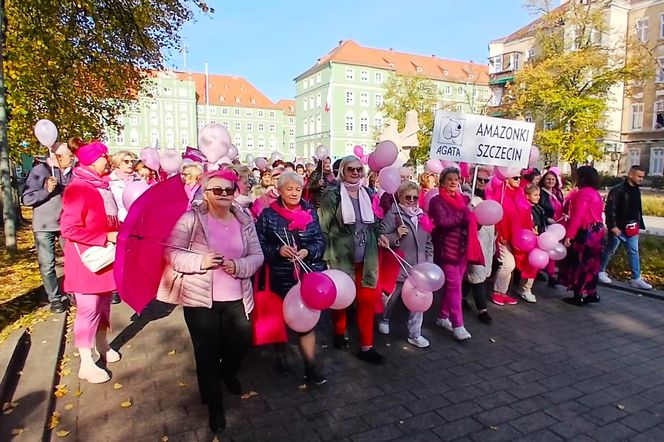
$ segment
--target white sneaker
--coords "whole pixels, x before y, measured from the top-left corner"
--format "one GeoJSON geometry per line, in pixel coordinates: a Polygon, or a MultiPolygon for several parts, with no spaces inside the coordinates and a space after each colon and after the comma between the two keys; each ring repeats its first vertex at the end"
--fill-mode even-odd
{"type": "Polygon", "coordinates": [[[388,322],[380,321],[379,320],[378,329],[381,334],[388,335],[390,331],[389,324],[388,322]]]}
{"type": "Polygon", "coordinates": [[[453,332],[454,338],[460,341],[467,340],[471,338],[471,334],[466,330],[464,326],[460,326],[462,327],[457,327],[453,329],[453,332]]]}
{"type": "Polygon", "coordinates": [[[106,353],[105,358],[103,359],[105,359],[107,363],[114,363],[120,361],[121,357],[121,355],[116,351],[112,349],[109,349],[106,353]]]}
{"type": "Polygon", "coordinates": [[[447,318],[438,318],[434,324],[446,330],[451,332],[454,330],[451,321],[447,318]]]}
{"type": "Polygon", "coordinates": [[[599,272],[598,277],[598,281],[605,284],[608,284],[612,283],[612,282],[611,278],[609,278],[606,272],[599,272]]]}
{"type": "Polygon", "coordinates": [[[78,375],[79,379],[85,380],[92,384],[98,384],[106,382],[110,380],[109,374],[104,370],[97,366],[93,364],[82,364],[79,370],[78,375]]]}
{"type": "Polygon", "coordinates": [[[421,348],[425,348],[429,347],[430,343],[427,339],[420,335],[420,336],[414,339],[410,338],[407,339],[408,343],[416,347],[421,348]]]}
{"type": "Polygon", "coordinates": [[[530,291],[526,292],[521,293],[521,297],[526,301],[530,303],[535,303],[538,301],[537,300],[534,294],[530,291]]]}
{"type": "Polygon", "coordinates": [[[644,279],[638,278],[640,279],[634,279],[630,281],[629,285],[632,287],[639,289],[646,290],[650,290],[653,288],[652,285],[643,280],[644,279]]]}

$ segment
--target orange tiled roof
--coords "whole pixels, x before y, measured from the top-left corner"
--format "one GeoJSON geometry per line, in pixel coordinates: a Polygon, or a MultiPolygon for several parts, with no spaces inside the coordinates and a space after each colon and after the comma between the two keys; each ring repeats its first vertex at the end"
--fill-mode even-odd
{"type": "MultiPolygon", "coordinates": [[[[509,35],[503,38],[498,40],[507,43],[515,41],[520,40],[527,37],[533,36],[538,29],[544,24],[544,17],[546,16],[541,16],[532,22],[521,28],[509,35]]],[[[549,14],[565,13],[570,6],[569,1],[568,3],[564,3],[550,11],[549,14]]]]}
{"type": "Polygon", "coordinates": [[[295,115],[295,100],[289,99],[280,99],[276,104],[277,107],[281,108],[284,112],[285,115],[295,115]]]}
{"type": "Polygon", "coordinates": [[[391,70],[401,74],[407,74],[420,75],[432,79],[456,82],[470,82],[488,85],[489,77],[487,65],[469,62],[456,61],[430,56],[419,55],[389,50],[364,47],[351,40],[341,41],[338,46],[318,61],[315,65],[299,76],[296,80],[312,74],[321,68],[325,64],[333,62],[372,67],[391,70]],[[474,75],[471,80],[468,75],[474,75]]]}
{"type": "MultiPolygon", "coordinates": [[[[237,76],[229,76],[214,74],[208,74],[209,94],[209,104],[219,106],[229,106],[253,108],[281,109],[244,78],[237,76]]],[[[205,104],[206,97],[205,90],[205,73],[175,72],[175,74],[179,79],[194,81],[195,83],[198,104],[205,104]]]]}

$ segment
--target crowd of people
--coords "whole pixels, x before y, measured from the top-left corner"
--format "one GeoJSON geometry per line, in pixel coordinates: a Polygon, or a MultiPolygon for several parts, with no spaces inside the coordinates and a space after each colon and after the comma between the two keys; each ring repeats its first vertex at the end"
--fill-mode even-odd
{"type": "MultiPolygon", "coordinates": [[[[446,280],[440,291],[435,324],[461,342],[472,338],[464,322],[464,310],[470,309],[466,296],[472,294],[479,321],[490,324],[489,301],[498,306],[537,302],[533,281],[541,277],[551,286],[572,292],[565,302],[578,306],[599,302],[597,282],[610,282],[605,267],[620,244],[625,244],[632,272],[631,285],[645,290],[652,287],[639,276],[638,232],[644,228],[639,187],[644,177],[644,169],[633,165],[623,183],[610,191],[605,203],[599,192],[599,173],[589,165],[577,169],[572,190],[564,194],[562,178],[554,166],[541,173],[533,167],[499,180],[490,167],[465,168],[446,167],[438,174],[427,171],[415,176],[415,168],[407,164],[401,168],[401,184],[394,195],[381,191],[379,178],[354,155],[332,162],[331,158],[295,164],[278,160],[264,169],[231,163],[212,170],[200,161],[183,161],[178,175],[189,200],[188,209],[177,222],[165,249],[166,266],[156,299],[182,306],[194,351],[201,401],[209,406],[210,428],[215,432],[225,427],[221,386],[236,395],[243,391],[238,376],[242,361],[257,337],[251,311],[267,309],[253,293],[268,290],[282,300],[307,271],[339,270],[355,281],[355,319],[359,337],[357,357],[369,363],[382,364],[386,359],[374,346],[374,330],[387,335],[393,325],[390,320],[408,278],[408,268],[383,265],[383,257],[398,253],[407,264],[433,263],[442,269],[446,280]],[[566,258],[539,271],[518,244],[518,233],[524,229],[540,234],[553,224],[565,225],[566,258]],[[478,224],[473,208],[487,199],[501,204],[504,216],[495,226],[478,224]],[[425,202],[433,188],[437,195],[425,202]]],[[[79,377],[95,384],[110,380],[107,372],[95,364],[95,349],[108,364],[120,360],[121,355],[107,344],[112,298],[117,295],[112,262],[96,265],[117,242],[118,232],[128,213],[123,192],[133,181],[144,180],[152,186],[167,179],[159,171],[146,168],[131,152],[121,151],[111,156],[105,144],[74,139],[53,146],[53,159],[32,169],[27,180],[22,203],[34,207],[33,224],[40,270],[53,313],[64,312],[70,293],[78,306],[73,335],[81,358],[79,377]],[[55,246],[58,239],[63,243],[65,262],[63,290],[58,285],[55,270],[55,246]]],[[[319,386],[327,381],[316,361],[315,324],[308,330],[298,331],[297,342],[304,369],[304,381],[319,386]]],[[[332,310],[334,349],[348,348],[347,308],[332,310]]],[[[286,332],[259,342],[273,345],[277,372],[290,372],[286,332]]],[[[408,342],[419,349],[431,346],[422,334],[423,312],[409,312],[407,322],[408,342]]],[[[281,301],[274,303],[274,315],[281,316],[281,301]]]]}

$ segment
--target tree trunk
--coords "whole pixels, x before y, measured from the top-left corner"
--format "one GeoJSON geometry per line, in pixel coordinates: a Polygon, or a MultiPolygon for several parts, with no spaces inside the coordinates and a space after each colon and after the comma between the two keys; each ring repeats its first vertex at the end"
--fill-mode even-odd
{"type": "Polygon", "coordinates": [[[11,183],[8,139],[7,134],[7,113],[5,92],[3,60],[4,51],[5,21],[4,9],[5,5],[4,0],[0,0],[0,185],[2,193],[2,202],[5,245],[7,251],[12,255],[16,253],[17,249],[16,231],[17,227],[17,211],[13,195],[11,183]]]}

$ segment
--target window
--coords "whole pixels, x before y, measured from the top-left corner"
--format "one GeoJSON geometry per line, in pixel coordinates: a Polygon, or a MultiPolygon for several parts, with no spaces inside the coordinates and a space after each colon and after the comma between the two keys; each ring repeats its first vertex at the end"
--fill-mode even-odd
{"type": "Polygon", "coordinates": [[[368,107],[369,105],[369,94],[364,92],[363,91],[360,95],[360,105],[364,107],[368,107]]]}
{"type": "Polygon", "coordinates": [[[272,149],[276,149],[276,139],[274,137],[270,137],[269,144],[269,148],[272,149]]]}
{"type": "Polygon", "coordinates": [[[369,80],[369,76],[368,71],[364,71],[364,70],[360,72],[360,80],[364,82],[368,82],[369,80]]]}
{"type": "Polygon", "coordinates": [[[288,146],[290,150],[294,150],[295,148],[295,142],[291,140],[291,142],[290,140],[288,146]]]}
{"type": "Polygon", "coordinates": [[[211,114],[215,115],[216,113],[216,107],[210,106],[208,106],[208,110],[209,114],[211,114]]]}
{"type": "Polygon", "coordinates": [[[497,56],[489,58],[489,73],[492,74],[499,73],[503,71],[503,67],[502,66],[503,62],[503,58],[502,54],[497,56]]]}
{"type": "Polygon", "coordinates": [[[182,132],[180,136],[180,146],[187,146],[189,142],[187,132],[182,132]]]}
{"type": "Polygon", "coordinates": [[[630,124],[631,130],[642,130],[643,120],[643,104],[632,104],[631,109],[630,124]]]}
{"type": "Polygon", "coordinates": [[[382,84],[383,82],[383,73],[380,72],[376,72],[375,75],[375,82],[378,84],[382,84]]]}
{"type": "Polygon", "coordinates": [[[136,115],[131,115],[130,120],[130,125],[134,126],[138,125],[138,116],[136,115]]]}
{"type": "Polygon", "coordinates": [[[290,137],[294,137],[295,135],[295,129],[291,128],[289,130],[289,135],[290,137]]]}
{"type": "Polygon", "coordinates": [[[181,127],[182,126],[187,126],[188,122],[188,118],[186,114],[182,114],[179,119],[181,127]]]}
{"type": "Polygon", "coordinates": [[[308,110],[308,99],[305,98],[303,101],[303,110],[306,111],[308,110]]]}
{"type": "Polygon", "coordinates": [[[187,95],[187,90],[185,89],[179,89],[179,96],[184,97],[188,96],[187,95]]]}
{"type": "Polygon", "coordinates": [[[353,153],[354,146],[352,142],[346,142],[345,145],[345,154],[348,155],[352,155],[353,153]]]}
{"type": "Polygon", "coordinates": [[[271,118],[275,118],[275,113],[274,111],[270,111],[269,113],[269,117],[271,118]]]}
{"type": "Polygon", "coordinates": [[[115,140],[117,144],[124,144],[124,131],[119,131],[116,135],[115,140]]]}
{"type": "Polygon", "coordinates": [[[139,144],[139,134],[137,130],[136,129],[132,129],[131,131],[130,142],[133,146],[135,146],[139,144]]]}
{"type": "Polygon", "coordinates": [[[216,121],[215,120],[211,120],[210,119],[209,124],[216,124],[216,121]]]}
{"type": "Polygon", "coordinates": [[[254,145],[253,135],[252,134],[248,134],[246,140],[246,147],[249,149],[253,149],[254,145]]]}
{"type": "Polygon", "coordinates": [[[450,85],[445,85],[444,88],[444,94],[447,95],[451,95],[452,93],[452,89],[450,85]]]}
{"type": "Polygon", "coordinates": [[[248,109],[245,111],[245,115],[251,117],[253,115],[253,111],[251,109],[248,109]]]}
{"type": "Polygon", "coordinates": [[[222,115],[228,115],[228,108],[226,107],[222,107],[222,115]]]}
{"type": "Polygon", "coordinates": [[[288,120],[289,124],[294,124],[294,117],[289,117],[288,120]]]}
{"type": "Polygon", "coordinates": [[[375,105],[378,109],[379,108],[383,106],[383,95],[381,94],[375,94],[374,98],[375,100],[375,105]]]}
{"type": "Polygon", "coordinates": [[[240,116],[241,114],[241,109],[237,108],[235,109],[234,110],[234,115],[236,116],[240,116]]]}
{"type": "Polygon", "coordinates": [[[240,103],[241,101],[240,97],[235,97],[235,101],[236,103],[240,103]]]}
{"type": "Polygon", "coordinates": [[[368,116],[365,111],[360,117],[360,124],[359,128],[360,132],[365,133],[367,133],[369,128],[368,121],[368,116]]]}
{"type": "Polygon", "coordinates": [[[225,127],[227,130],[229,127],[229,122],[227,121],[222,121],[222,123],[221,123],[223,127],[225,127]]]}
{"type": "Polygon", "coordinates": [[[354,92],[350,91],[347,91],[346,94],[346,104],[353,105],[354,105],[354,92]]]}
{"type": "Polygon", "coordinates": [[[272,122],[269,126],[269,132],[274,133],[276,132],[276,125],[273,123],[272,122]]]}
{"type": "Polygon", "coordinates": [[[165,147],[168,148],[173,148],[174,146],[175,138],[174,134],[172,130],[167,130],[165,136],[165,147]]]}
{"type": "Polygon", "coordinates": [[[258,123],[258,131],[262,131],[260,132],[264,131],[264,123],[258,123]]]}
{"type": "Polygon", "coordinates": [[[321,79],[322,75],[321,72],[318,72],[316,75],[316,82],[317,84],[321,83],[321,79]]]}
{"type": "Polygon", "coordinates": [[[225,97],[223,96],[219,96],[219,100],[220,102],[224,102],[225,101],[225,97]]]}
{"type": "Polygon", "coordinates": [[[252,122],[247,122],[246,125],[246,129],[247,131],[251,131],[253,130],[253,126],[252,122]]]}
{"type": "Polygon", "coordinates": [[[163,90],[163,94],[167,96],[171,96],[173,95],[173,91],[172,88],[166,87],[164,87],[163,90]]]}
{"type": "Polygon", "coordinates": [[[374,116],[374,130],[382,131],[383,127],[383,119],[381,114],[379,113],[374,116]]]}
{"type": "Polygon", "coordinates": [[[202,129],[203,128],[205,124],[204,120],[200,119],[197,121],[197,125],[198,129],[202,129]]]}
{"type": "MultiPolygon", "coordinates": [[[[309,109],[313,110],[314,108],[314,97],[312,96],[310,97],[309,98],[309,109]]],[[[273,116],[272,114],[271,116],[273,116]]]]}
{"type": "Polygon", "coordinates": [[[308,86],[308,78],[305,78],[303,82],[303,89],[305,89],[306,90],[308,86]]]}
{"type": "Polygon", "coordinates": [[[308,135],[308,120],[305,116],[303,123],[303,135],[308,135]]]}
{"type": "Polygon", "coordinates": [[[658,101],[654,103],[653,122],[653,129],[664,129],[664,101],[658,101]]]}
{"type": "Polygon", "coordinates": [[[664,14],[660,14],[660,28],[659,37],[660,39],[664,39],[664,14]]]}
{"type": "Polygon", "coordinates": [[[265,147],[265,137],[262,135],[261,134],[258,138],[258,146],[257,144],[258,149],[263,150],[265,147]]]}
{"type": "MultiPolygon", "coordinates": [[[[317,133],[321,133],[322,131],[322,119],[320,114],[316,116],[316,131],[317,133]]],[[[291,130],[292,132],[292,129],[291,130]]]]}
{"type": "Polygon", "coordinates": [[[179,110],[182,111],[186,112],[187,110],[187,104],[185,103],[181,103],[179,106],[179,110]]]}
{"type": "Polygon", "coordinates": [[[635,27],[637,39],[642,42],[647,42],[648,38],[648,18],[643,18],[641,19],[637,19],[635,23],[635,27]]]}
{"type": "Polygon", "coordinates": [[[250,104],[256,104],[256,100],[255,98],[251,98],[250,102],[252,103],[250,104]]]}
{"type": "Polygon", "coordinates": [[[152,126],[156,126],[158,123],[158,117],[156,113],[151,113],[150,118],[150,123],[152,126]]]}
{"type": "Polygon", "coordinates": [[[659,57],[657,58],[656,79],[656,83],[664,83],[664,57],[659,57]]]}
{"type": "Polygon", "coordinates": [[[152,129],[151,131],[150,138],[150,142],[152,146],[155,146],[158,142],[159,137],[156,129],[152,129]]]}
{"type": "Polygon", "coordinates": [[[346,79],[349,80],[354,80],[354,69],[350,68],[347,68],[346,71],[346,79]]]}
{"type": "Polygon", "coordinates": [[[462,96],[464,95],[464,90],[463,86],[458,86],[457,89],[457,95],[462,96]]]}
{"type": "Polygon", "coordinates": [[[322,97],[320,93],[319,92],[316,96],[316,107],[319,108],[321,107],[322,103],[322,97]]]}
{"type": "Polygon", "coordinates": [[[261,118],[264,117],[264,111],[260,110],[259,110],[257,114],[257,116],[261,118]]]}
{"type": "Polygon", "coordinates": [[[121,116],[118,116],[116,120],[119,125],[122,126],[124,125],[124,116],[120,115],[121,116]]]}
{"type": "Polygon", "coordinates": [[[345,121],[345,127],[347,132],[353,132],[354,130],[354,121],[355,123],[354,115],[352,111],[348,111],[346,114],[345,121]]]}
{"type": "Polygon", "coordinates": [[[463,112],[463,105],[459,105],[461,104],[457,105],[456,104],[455,110],[456,112],[461,113],[463,112]]]}
{"type": "Polygon", "coordinates": [[[235,130],[237,131],[241,131],[242,126],[240,122],[236,122],[235,125],[235,130]]]}
{"type": "Polygon", "coordinates": [[[649,175],[660,175],[658,176],[664,175],[664,148],[652,148],[651,151],[650,160],[649,175]]]}
{"type": "Polygon", "coordinates": [[[315,133],[314,118],[312,115],[309,120],[309,123],[310,133],[313,134],[315,133]]]}
{"type": "Polygon", "coordinates": [[[635,165],[640,165],[640,149],[630,149],[628,153],[628,168],[630,168],[635,165]]]}
{"type": "Polygon", "coordinates": [[[242,147],[242,138],[241,134],[237,133],[239,134],[235,134],[234,140],[234,144],[238,149],[242,147]]]}

